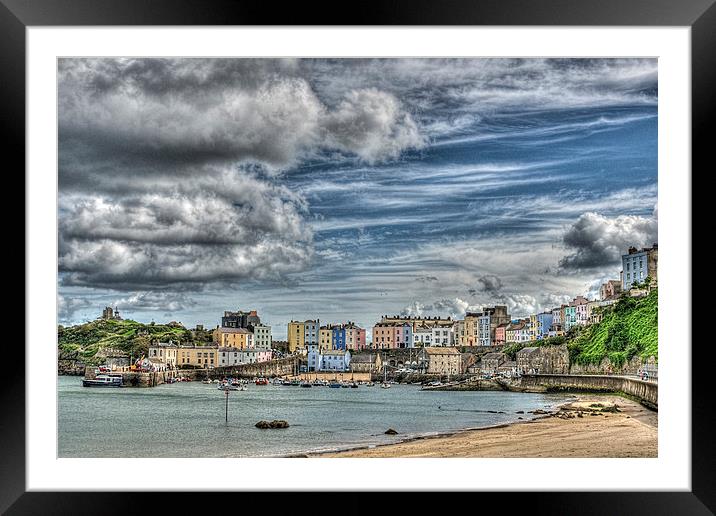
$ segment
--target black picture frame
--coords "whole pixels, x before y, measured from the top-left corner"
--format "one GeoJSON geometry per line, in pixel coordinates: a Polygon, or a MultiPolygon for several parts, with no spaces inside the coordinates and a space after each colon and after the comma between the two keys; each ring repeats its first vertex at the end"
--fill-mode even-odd
{"type": "MultiPolygon", "coordinates": [[[[25,167],[25,29],[32,26],[191,25],[436,25],[569,26],[687,26],[691,28],[692,112],[692,193],[694,179],[707,173],[707,161],[710,157],[707,128],[716,110],[716,0],[605,0],[588,2],[573,0],[453,0],[441,1],[413,0],[409,2],[385,1],[352,4],[351,8],[340,12],[337,2],[289,3],[279,8],[271,3],[218,0],[0,0],[0,123],[4,130],[5,165],[10,162],[18,169],[25,167]]],[[[494,502],[528,509],[530,513],[565,514],[711,514],[716,508],[714,465],[716,461],[710,425],[709,375],[695,375],[692,379],[692,488],[691,492],[531,493],[479,493],[479,505],[486,508],[494,502]]],[[[134,496],[128,493],[25,493],[25,360],[5,369],[0,394],[3,410],[0,426],[0,510],[12,514],[108,514],[135,512],[134,496]]],[[[166,493],[159,496],[163,511],[182,510],[188,495],[166,493]]],[[[420,498],[399,498],[404,512],[419,507],[420,498]]],[[[297,504],[290,494],[273,493],[273,503],[297,504]]],[[[342,504],[355,508],[361,495],[355,492],[342,499],[342,504]]],[[[217,507],[226,507],[226,496],[211,495],[217,507]]],[[[698,356],[699,349],[695,341],[691,356],[698,356]]]]}

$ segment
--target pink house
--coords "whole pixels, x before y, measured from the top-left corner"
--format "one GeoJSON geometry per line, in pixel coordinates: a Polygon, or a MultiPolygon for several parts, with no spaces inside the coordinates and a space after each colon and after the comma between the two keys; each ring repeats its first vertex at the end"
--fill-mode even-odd
{"type": "Polygon", "coordinates": [[[378,323],[373,328],[373,348],[378,349],[392,349],[396,347],[397,340],[396,327],[393,323],[378,323]]]}
{"type": "Polygon", "coordinates": [[[498,325],[495,329],[495,344],[498,345],[506,343],[506,329],[509,323],[505,323],[498,325]]]}
{"type": "Polygon", "coordinates": [[[347,348],[353,350],[362,350],[366,348],[366,330],[351,324],[346,327],[346,332],[347,348]]]}

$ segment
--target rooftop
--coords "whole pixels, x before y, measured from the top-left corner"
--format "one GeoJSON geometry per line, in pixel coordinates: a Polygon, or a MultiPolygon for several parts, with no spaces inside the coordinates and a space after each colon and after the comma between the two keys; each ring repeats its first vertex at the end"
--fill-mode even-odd
{"type": "Polygon", "coordinates": [[[218,330],[223,333],[232,333],[247,334],[251,334],[254,333],[245,328],[222,327],[219,327],[218,330]]]}
{"type": "Polygon", "coordinates": [[[441,354],[460,355],[459,350],[453,347],[425,347],[424,350],[429,354],[433,354],[437,355],[441,354]]]}
{"type": "Polygon", "coordinates": [[[517,355],[522,354],[528,354],[533,352],[539,348],[537,347],[525,347],[517,352],[517,355]]]}

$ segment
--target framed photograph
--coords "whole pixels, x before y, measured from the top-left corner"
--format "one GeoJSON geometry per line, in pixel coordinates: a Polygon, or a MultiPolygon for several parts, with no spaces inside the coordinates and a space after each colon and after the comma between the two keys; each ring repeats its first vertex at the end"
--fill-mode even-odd
{"type": "Polygon", "coordinates": [[[110,511],[123,509],[122,491],[444,491],[519,492],[522,500],[541,499],[550,512],[602,512],[707,514],[713,510],[713,448],[707,435],[706,374],[692,374],[691,285],[692,170],[705,167],[707,119],[713,108],[716,9],[710,0],[681,3],[633,1],[586,7],[560,2],[413,4],[408,9],[385,3],[345,21],[316,6],[280,11],[218,2],[214,11],[188,0],[165,6],[112,2],[0,0],[3,57],[2,116],[9,129],[6,142],[26,176],[26,362],[8,372],[1,508],[11,514],[51,512],[59,503],[74,507],[80,490],[110,511]]]}

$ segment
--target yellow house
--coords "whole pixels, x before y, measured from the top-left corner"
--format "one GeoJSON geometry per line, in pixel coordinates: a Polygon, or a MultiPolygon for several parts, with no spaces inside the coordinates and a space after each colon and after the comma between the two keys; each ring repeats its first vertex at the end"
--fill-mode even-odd
{"type": "Polygon", "coordinates": [[[538,319],[536,314],[531,314],[529,318],[530,322],[529,331],[530,340],[537,340],[539,332],[539,324],[538,319]]]}
{"type": "Polygon", "coordinates": [[[218,327],[212,332],[213,342],[220,347],[228,347],[237,348],[242,350],[254,348],[254,333],[244,328],[222,327],[218,327]]]}
{"type": "Polygon", "coordinates": [[[322,326],[319,330],[319,347],[320,351],[327,351],[331,350],[332,346],[332,328],[331,324],[326,326],[322,326]]]}
{"type": "Polygon", "coordinates": [[[147,355],[149,359],[153,359],[157,360],[161,363],[163,363],[172,368],[176,367],[177,363],[178,347],[177,345],[169,343],[156,343],[149,346],[147,355]]]}
{"type": "Polygon", "coordinates": [[[294,353],[298,349],[303,348],[305,341],[305,323],[303,322],[292,321],[288,323],[288,349],[289,353],[294,353]]]}
{"type": "Polygon", "coordinates": [[[464,320],[457,321],[455,328],[455,342],[460,346],[473,346],[477,345],[478,337],[477,339],[478,331],[478,318],[480,314],[468,313],[464,316],[464,320]]]}
{"type": "Polygon", "coordinates": [[[218,347],[214,346],[181,346],[177,348],[177,356],[178,368],[185,365],[198,366],[204,368],[211,368],[215,367],[219,364],[218,359],[218,347]]]}

